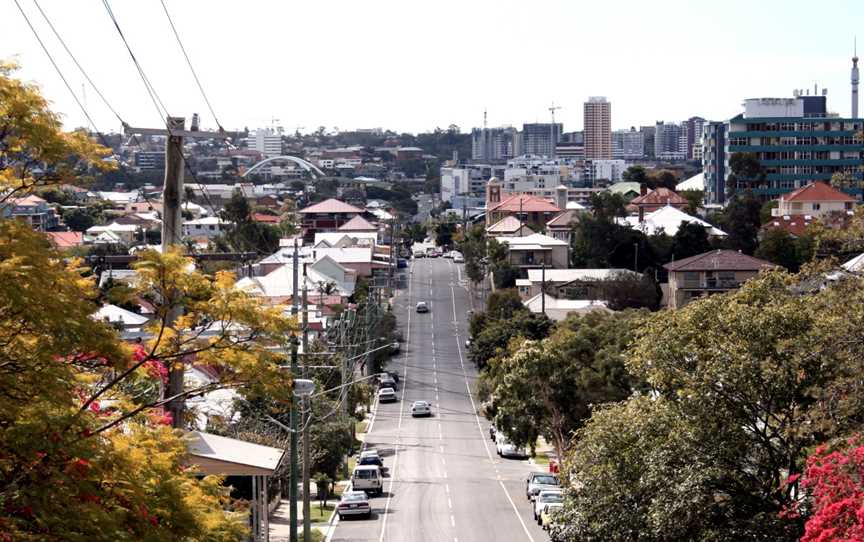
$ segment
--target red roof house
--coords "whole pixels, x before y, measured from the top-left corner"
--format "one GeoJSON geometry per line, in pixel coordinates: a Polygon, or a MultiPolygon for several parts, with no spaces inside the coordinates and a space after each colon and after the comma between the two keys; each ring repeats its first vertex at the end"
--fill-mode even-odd
{"type": "Polygon", "coordinates": [[[799,215],[809,215],[819,218],[834,213],[852,211],[856,202],[855,198],[831,186],[823,181],[816,181],[780,197],[778,207],[772,210],[772,216],[799,215]]]}
{"type": "Polygon", "coordinates": [[[626,208],[628,212],[635,213],[649,213],[669,205],[682,210],[689,205],[689,201],[672,190],[665,187],[659,187],[635,198],[628,204],[626,208]]]}
{"type": "Polygon", "coordinates": [[[507,216],[514,216],[521,217],[521,222],[536,231],[543,229],[548,221],[560,213],[561,209],[549,200],[537,196],[522,194],[518,194],[509,197],[489,207],[486,214],[486,223],[487,227],[497,223],[507,216]]]}

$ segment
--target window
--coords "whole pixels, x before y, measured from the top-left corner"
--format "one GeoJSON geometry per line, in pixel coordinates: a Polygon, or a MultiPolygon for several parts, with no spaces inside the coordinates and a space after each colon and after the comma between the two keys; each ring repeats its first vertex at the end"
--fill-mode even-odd
{"type": "Polygon", "coordinates": [[[812,209],[815,210],[820,210],[821,204],[817,203],[813,203],[812,205],[812,209]]]}
{"type": "Polygon", "coordinates": [[[209,230],[211,231],[215,231],[215,225],[209,225],[209,230]]]}

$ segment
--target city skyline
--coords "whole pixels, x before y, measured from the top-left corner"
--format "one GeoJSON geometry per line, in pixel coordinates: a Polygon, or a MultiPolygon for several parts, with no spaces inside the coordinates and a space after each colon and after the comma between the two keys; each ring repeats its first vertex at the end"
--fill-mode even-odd
{"type": "MultiPolygon", "coordinates": [[[[550,122],[548,109],[552,102],[562,107],[555,115],[566,131],[582,130],[582,103],[592,95],[605,95],[613,105],[612,129],[653,124],[656,120],[681,121],[695,115],[721,121],[736,115],[744,98],[791,97],[794,88],[828,88],[829,110],[850,116],[850,75],[854,31],[864,20],[852,1],[833,2],[839,21],[813,31],[808,5],[800,1],[754,5],[739,1],[725,3],[722,10],[696,9],[681,1],[664,2],[662,10],[655,4],[618,1],[615,8],[546,1],[528,11],[513,8],[519,4],[478,2],[467,5],[444,2],[417,21],[400,18],[397,2],[382,2],[372,11],[360,4],[298,3],[288,6],[264,1],[240,12],[227,2],[197,3],[166,2],[185,46],[225,129],[266,127],[274,117],[287,132],[312,132],[319,126],[348,130],[377,127],[415,133],[455,124],[465,132],[482,125],[485,110],[489,126],[550,122]],[[535,29],[545,40],[505,42],[502,55],[484,55],[481,64],[464,60],[477,51],[479,40],[457,38],[474,34],[480,27],[492,37],[518,36],[535,29]],[[671,24],[678,29],[671,48],[660,29],[671,24]],[[791,41],[789,36],[811,36],[807,41],[791,41]]],[[[100,3],[68,3],[46,0],[41,5],[84,68],[128,123],[155,127],[160,121],[118,36],[100,3]]],[[[159,3],[118,3],[112,7],[131,46],[171,114],[188,117],[199,112],[204,127],[216,126],[193,82],[159,3]]],[[[0,43],[0,58],[17,60],[21,65],[20,77],[38,83],[71,128],[86,122],[12,2],[2,4],[0,16],[17,24],[9,25],[0,43]]],[[[85,81],[29,0],[21,4],[78,96],[85,81]]],[[[120,130],[119,122],[87,86],[86,106],[101,131],[120,130]]]]}

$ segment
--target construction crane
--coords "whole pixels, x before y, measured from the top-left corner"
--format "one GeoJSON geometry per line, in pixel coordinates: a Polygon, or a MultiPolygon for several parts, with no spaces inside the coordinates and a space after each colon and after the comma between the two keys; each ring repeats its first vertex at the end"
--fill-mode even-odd
{"type": "Polygon", "coordinates": [[[560,105],[555,107],[554,100],[551,105],[548,109],[551,114],[550,139],[550,148],[551,146],[550,158],[554,159],[556,154],[555,126],[555,111],[561,109],[560,105]]]}

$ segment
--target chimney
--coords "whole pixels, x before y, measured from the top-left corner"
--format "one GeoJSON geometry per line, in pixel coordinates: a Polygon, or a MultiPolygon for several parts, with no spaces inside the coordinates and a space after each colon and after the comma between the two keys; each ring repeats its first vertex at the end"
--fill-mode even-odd
{"type": "Polygon", "coordinates": [[[566,210],[567,206],[568,196],[568,192],[567,187],[563,185],[559,185],[556,189],[556,203],[558,208],[562,210],[566,210]]]}
{"type": "Polygon", "coordinates": [[[643,184],[640,184],[640,196],[645,196],[647,193],[647,186],[645,183],[641,183],[643,184]]]}

